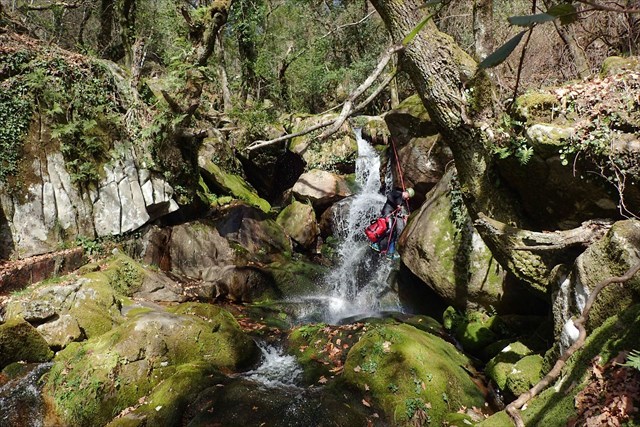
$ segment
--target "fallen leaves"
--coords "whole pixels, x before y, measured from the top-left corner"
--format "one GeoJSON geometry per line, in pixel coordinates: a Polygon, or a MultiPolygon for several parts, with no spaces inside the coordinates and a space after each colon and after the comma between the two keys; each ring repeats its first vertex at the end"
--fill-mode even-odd
{"type": "Polygon", "coordinates": [[[575,419],[570,421],[569,426],[608,426],[615,427],[623,425],[633,415],[637,414],[640,403],[640,371],[633,368],[618,365],[616,361],[619,357],[602,367],[597,359],[592,362],[590,383],[580,392],[576,396],[574,400],[578,415],[575,419]]]}

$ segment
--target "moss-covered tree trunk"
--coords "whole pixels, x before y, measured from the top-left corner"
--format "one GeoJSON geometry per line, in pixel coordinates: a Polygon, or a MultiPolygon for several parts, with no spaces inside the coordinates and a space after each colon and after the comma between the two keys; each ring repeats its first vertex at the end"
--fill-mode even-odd
{"type": "MultiPolygon", "coordinates": [[[[472,219],[481,220],[487,216],[513,228],[502,230],[500,225],[488,227],[479,227],[479,232],[497,260],[517,277],[531,284],[538,289],[544,289],[549,283],[552,269],[564,260],[561,251],[528,250],[520,245],[529,233],[518,230],[527,226],[518,211],[518,200],[500,180],[490,147],[497,132],[496,111],[492,96],[492,84],[484,72],[477,73],[477,63],[458,46],[451,37],[439,31],[433,22],[429,21],[408,45],[402,55],[403,69],[407,70],[424,105],[452,150],[464,200],[472,219]]],[[[370,0],[381,16],[395,43],[400,42],[415,29],[428,12],[421,0],[370,0]]]]}

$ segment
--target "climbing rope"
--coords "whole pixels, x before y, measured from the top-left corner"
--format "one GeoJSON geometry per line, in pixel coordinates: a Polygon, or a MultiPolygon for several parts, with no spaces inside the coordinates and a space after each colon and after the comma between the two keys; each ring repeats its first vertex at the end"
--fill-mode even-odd
{"type": "MultiPolygon", "coordinates": [[[[403,192],[406,191],[405,183],[404,182],[402,169],[397,151],[394,140],[395,139],[391,138],[391,144],[393,149],[395,160],[396,166],[398,171],[398,175],[400,180],[401,186],[403,192]]],[[[407,208],[407,213],[410,213],[410,209],[408,200],[404,200],[405,203],[407,208]]]]}

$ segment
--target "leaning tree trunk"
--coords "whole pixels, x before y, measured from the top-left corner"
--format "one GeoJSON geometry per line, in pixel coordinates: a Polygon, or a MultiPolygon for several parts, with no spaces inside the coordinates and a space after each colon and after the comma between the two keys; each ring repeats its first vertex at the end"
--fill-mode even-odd
{"type": "MultiPolygon", "coordinates": [[[[512,237],[519,235],[518,229],[527,227],[517,209],[518,201],[505,185],[499,183],[499,176],[489,147],[496,134],[496,108],[492,99],[492,85],[486,73],[478,70],[476,62],[457,45],[451,37],[439,31],[431,20],[422,29],[406,47],[402,55],[403,67],[409,74],[424,105],[452,150],[465,203],[472,218],[481,225],[486,223],[487,216],[502,226],[477,227],[478,231],[498,262],[518,277],[538,289],[546,289],[552,276],[552,271],[555,266],[567,261],[561,246],[566,237],[560,232],[554,237],[558,239],[557,245],[551,241],[544,243],[548,250],[542,251],[538,248],[529,250],[521,245],[521,239],[512,237]],[[502,225],[509,227],[509,238],[505,238],[502,225]]],[[[426,13],[421,0],[371,0],[395,42],[400,42],[416,28],[426,13]]]]}

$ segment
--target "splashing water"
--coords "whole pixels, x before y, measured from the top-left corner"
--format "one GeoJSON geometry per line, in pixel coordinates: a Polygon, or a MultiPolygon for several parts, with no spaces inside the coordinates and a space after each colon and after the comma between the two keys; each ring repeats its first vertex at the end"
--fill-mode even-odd
{"type": "Polygon", "coordinates": [[[284,354],[281,348],[258,341],[256,342],[262,353],[262,362],[256,369],[246,372],[242,376],[259,383],[268,388],[289,387],[296,387],[296,384],[302,374],[302,368],[298,364],[295,357],[291,355],[284,354]]]}

